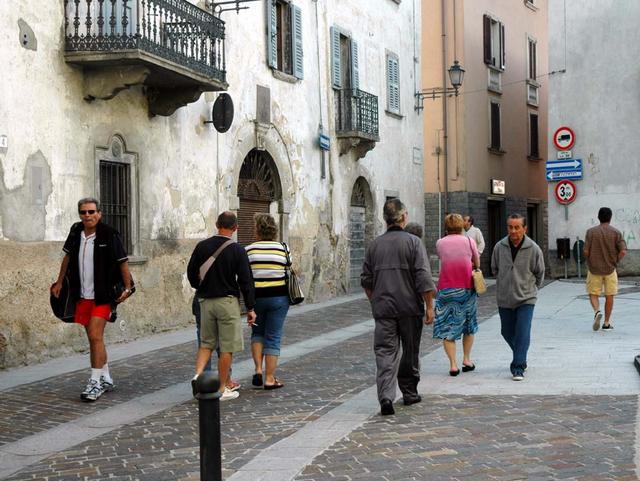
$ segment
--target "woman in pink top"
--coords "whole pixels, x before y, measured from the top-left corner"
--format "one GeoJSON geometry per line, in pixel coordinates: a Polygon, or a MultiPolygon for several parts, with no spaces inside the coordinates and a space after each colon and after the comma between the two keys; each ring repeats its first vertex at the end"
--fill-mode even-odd
{"type": "Polygon", "coordinates": [[[460,372],[456,360],[456,340],[463,339],[463,359],[462,372],[474,371],[475,366],[470,359],[470,355],[475,333],[477,332],[476,305],[477,294],[473,288],[472,269],[479,266],[479,256],[475,242],[462,234],[464,223],[461,214],[450,214],[445,217],[445,228],[447,235],[436,242],[436,249],[440,262],[440,270],[435,309],[435,319],[433,333],[434,339],[442,339],[445,352],[449,358],[450,366],[449,374],[456,377],[460,372]]]}

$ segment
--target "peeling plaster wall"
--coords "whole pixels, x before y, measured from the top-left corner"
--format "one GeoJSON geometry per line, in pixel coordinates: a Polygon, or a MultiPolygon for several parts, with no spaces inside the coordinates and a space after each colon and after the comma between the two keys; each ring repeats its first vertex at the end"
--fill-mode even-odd
{"type": "MultiPolygon", "coordinates": [[[[640,81],[640,70],[636,62],[628,62],[637,56],[637,46],[640,42],[640,32],[637,27],[637,20],[640,16],[640,3],[633,1],[588,1],[566,0],[566,25],[564,21],[563,2],[549,2],[550,70],[558,70],[566,68],[566,72],[550,77],[549,127],[549,158],[555,158],[557,150],[553,143],[553,134],[559,126],[570,126],[577,136],[572,156],[583,160],[583,180],[575,181],[577,192],[576,200],[568,206],[568,221],[563,206],[556,202],[554,194],[555,183],[549,183],[549,243],[554,250],[551,256],[555,276],[564,275],[564,265],[557,261],[555,249],[557,238],[570,237],[572,246],[578,236],[583,239],[588,228],[598,224],[597,214],[599,207],[608,206],[613,210],[612,225],[622,231],[630,250],[617,271],[622,275],[640,275],[640,165],[637,160],[640,149],[640,138],[637,133],[640,122],[640,92],[636,87],[640,81]],[[610,25],[615,25],[615,35],[610,32],[610,25]]],[[[570,260],[571,273],[576,274],[576,264],[570,260]]]]}
{"type": "Polygon", "coordinates": [[[277,166],[284,194],[278,210],[310,302],[345,293],[349,283],[349,206],[353,185],[360,175],[371,185],[376,235],[384,231],[381,211],[386,191],[397,191],[408,206],[411,219],[423,219],[421,157],[422,123],[413,108],[415,85],[414,55],[418,59],[420,2],[379,0],[375,2],[294,0],[303,13],[304,81],[289,82],[276,78],[266,63],[265,2],[257,2],[239,13],[224,13],[227,24],[226,52],[229,88],[236,109],[231,130],[221,135],[202,121],[209,120],[216,93],[205,93],[198,101],[176,111],[172,116],[149,118],[142,86],[122,91],[109,101],[83,101],[83,71],[64,62],[64,2],[0,2],[0,58],[2,65],[0,115],[0,136],[7,135],[8,148],[0,148],[0,261],[9,273],[0,279],[0,335],[8,339],[0,358],[0,367],[29,363],[87,348],[84,332],[75,325],[65,325],[53,317],[48,306],[48,286],[55,280],[61,258],[61,246],[76,215],[76,200],[96,193],[96,148],[106,147],[115,134],[124,139],[127,151],[136,153],[139,184],[139,217],[140,253],[147,261],[131,266],[139,291],[118,310],[121,322],[107,329],[108,342],[120,341],[189,324],[191,291],[184,273],[195,242],[213,233],[216,214],[223,209],[238,209],[237,181],[244,156],[256,146],[256,85],[271,89],[271,123],[263,141],[277,166]],[[330,81],[329,29],[334,24],[348,30],[360,46],[360,88],[378,96],[380,141],[364,158],[357,159],[353,151],[340,155],[334,129],[334,95],[330,81]],[[386,114],[385,51],[397,53],[400,60],[401,118],[386,114]],[[326,178],[321,178],[322,154],[317,145],[320,123],[331,138],[331,150],[324,155],[326,178]],[[20,31],[31,35],[29,46],[20,45],[20,31]]]}

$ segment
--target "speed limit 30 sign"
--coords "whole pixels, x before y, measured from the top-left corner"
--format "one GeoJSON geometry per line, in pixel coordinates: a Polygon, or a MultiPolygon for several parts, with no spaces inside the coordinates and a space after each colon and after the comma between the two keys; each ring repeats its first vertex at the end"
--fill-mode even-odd
{"type": "Polygon", "coordinates": [[[554,190],[556,199],[560,204],[568,204],[574,201],[576,197],[577,191],[576,187],[574,183],[568,180],[564,180],[557,183],[554,190]]]}

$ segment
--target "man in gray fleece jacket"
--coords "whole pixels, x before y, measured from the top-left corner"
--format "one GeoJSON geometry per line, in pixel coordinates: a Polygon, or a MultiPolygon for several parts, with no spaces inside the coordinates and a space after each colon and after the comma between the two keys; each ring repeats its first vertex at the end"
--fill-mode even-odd
{"type": "Polygon", "coordinates": [[[513,357],[510,367],[514,382],[524,380],[524,372],[527,367],[527,353],[530,342],[531,323],[535,303],[537,299],[537,290],[542,285],[545,269],[542,251],[538,245],[526,235],[527,228],[525,218],[519,214],[511,214],[507,220],[508,236],[499,241],[493,249],[491,264],[493,274],[497,279],[497,301],[501,323],[501,334],[512,350],[513,357]]]}
{"type": "Polygon", "coordinates": [[[404,231],[408,217],[405,205],[398,199],[390,199],[383,206],[383,216],[387,226],[387,232],[373,240],[367,248],[360,281],[370,301],[375,322],[374,341],[374,350],[376,361],[376,379],[378,396],[382,415],[391,415],[395,413],[393,406],[396,392],[396,381],[406,406],[422,401],[417,389],[420,378],[419,352],[422,321],[426,325],[433,323],[434,315],[432,300],[435,290],[425,248],[419,238],[404,231]]]}

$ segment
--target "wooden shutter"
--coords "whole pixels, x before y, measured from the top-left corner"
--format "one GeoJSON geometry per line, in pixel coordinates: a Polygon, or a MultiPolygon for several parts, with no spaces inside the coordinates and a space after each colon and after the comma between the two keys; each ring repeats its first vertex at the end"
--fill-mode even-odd
{"type": "Polygon", "coordinates": [[[332,79],[332,85],[334,89],[342,89],[342,81],[341,62],[340,33],[339,29],[335,27],[331,27],[330,31],[331,41],[331,57],[332,79]]]}
{"type": "Polygon", "coordinates": [[[539,145],[538,122],[538,115],[536,114],[530,113],[529,118],[530,116],[530,156],[534,158],[539,158],[539,145]]]}
{"type": "Polygon", "coordinates": [[[500,123],[500,105],[495,102],[491,102],[491,143],[490,147],[494,149],[499,150],[501,146],[500,123]]]}
{"type": "Polygon", "coordinates": [[[504,25],[501,23],[499,24],[500,30],[500,50],[499,48],[500,54],[500,68],[504,70],[506,67],[506,47],[505,40],[506,42],[505,33],[505,29],[504,25]]]}
{"type": "Polygon", "coordinates": [[[303,44],[302,21],[301,9],[294,5],[292,8],[292,19],[293,33],[292,37],[293,57],[293,75],[299,79],[303,79],[303,44]]]}
{"type": "Polygon", "coordinates": [[[393,55],[387,55],[387,82],[388,104],[388,110],[396,113],[400,112],[399,82],[399,60],[393,55]]]}
{"type": "Polygon", "coordinates": [[[239,201],[240,207],[238,211],[238,229],[237,234],[238,244],[247,245],[256,241],[254,229],[254,213],[269,213],[270,202],[261,200],[248,199],[240,197],[239,201]]]}
{"type": "Polygon", "coordinates": [[[489,16],[485,15],[483,17],[483,39],[484,63],[489,65],[492,64],[491,39],[491,20],[489,16]]]}
{"type": "Polygon", "coordinates": [[[277,55],[278,50],[277,45],[277,38],[278,34],[277,27],[277,11],[275,3],[275,0],[267,0],[267,51],[267,61],[269,66],[273,68],[278,68],[277,55]]]}
{"type": "Polygon", "coordinates": [[[359,89],[359,79],[358,56],[358,46],[355,40],[351,39],[351,59],[352,67],[351,71],[352,81],[352,86],[351,84],[352,89],[359,89]]]}

